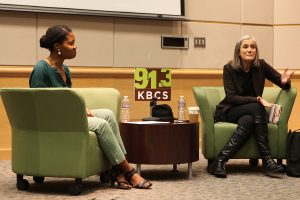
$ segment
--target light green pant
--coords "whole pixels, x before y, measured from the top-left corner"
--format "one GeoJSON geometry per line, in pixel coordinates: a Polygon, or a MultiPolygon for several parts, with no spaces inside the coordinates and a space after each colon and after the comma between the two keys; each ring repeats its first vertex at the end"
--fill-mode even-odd
{"type": "Polygon", "coordinates": [[[126,152],[124,145],[121,138],[118,123],[112,111],[108,109],[97,109],[92,111],[95,115],[95,117],[88,117],[88,126],[89,130],[94,132],[97,136],[99,145],[109,160],[112,165],[115,165],[120,163],[125,160],[125,156],[126,152]]]}

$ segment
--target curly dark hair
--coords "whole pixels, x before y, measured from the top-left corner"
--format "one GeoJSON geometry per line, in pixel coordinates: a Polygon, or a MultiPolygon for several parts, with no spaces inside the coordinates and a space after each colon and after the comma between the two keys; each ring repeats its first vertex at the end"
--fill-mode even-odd
{"type": "Polygon", "coordinates": [[[51,53],[53,50],[53,46],[55,43],[59,43],[62,44],[64,40],[65,40],[68,33],[73,31],[67,26],[65,25],[55,25],[48,28],[45,35],[43,35],[40,39],[40,47],[48,49],[51,53]]]}

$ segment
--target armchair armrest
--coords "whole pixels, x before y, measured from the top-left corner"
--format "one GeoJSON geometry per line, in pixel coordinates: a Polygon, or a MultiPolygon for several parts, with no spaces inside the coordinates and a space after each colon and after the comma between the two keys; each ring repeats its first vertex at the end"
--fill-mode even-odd
{"type": "Polygon", "coordinates": [[[212,111],[209,104],[208,99],[206,96],[204,89],[200,87],[193,87],[193,92],[196,102],[199,107],[202,123],[201,122],[202,138],[202,151],[203,155],[206,155],[206,148],[205,144],[214,144],[215,139],[214,132],[214,120],[212,111]],[[209,134],[209,136],[205,135],[208,134],[209,134]]]}
{"type": "Polygon", "coordinates": [[[282,109],[280,117],[278,124],[278,149],[279,149],[277,158],[286,158],[286,146],[285,148],[288,129],[288,122],[291,112],[297,93],[296,87],[292,87],[288,90],[281,90],[276,100],[276,104],[282,105],[282,109]]]}
{"type": "Polygon", "coordinates": [[[276,100],[276,104],[278,104],[282,106],[282,110],[278,124],[280,125],[287,124],[289,119],[294,102],[297,94],[297,91],[295,87],[292,87],[288,90],[281,90],[281,93],[280,91],[279,95],[276,100]]]}
{"type": "Polygon", "coordinates": [[[92,109],[97,109],[104,108],[112,110],[112,111],[115,115],[117,119],[119,119],[120,111],[120,95],[119,91],[113,88],[72,88],[75,92],[81,96],[85,101],[87,108],[92,109]]]}
{"type": "Polygon", "coordinates": [[[207,98],[203,89],[199,87],[193,87],[193,92],[197,105],[199,106],[201,118],[204,124],[202,126],[209,126],[213,127],[214,122],[213,115],[212,111],[211,111],[209,103],[207,98]]]}

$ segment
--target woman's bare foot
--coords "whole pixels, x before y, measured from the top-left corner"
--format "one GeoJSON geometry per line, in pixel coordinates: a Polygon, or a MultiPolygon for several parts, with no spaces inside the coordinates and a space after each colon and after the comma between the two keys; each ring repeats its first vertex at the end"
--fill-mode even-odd
{"type": "Polygon", "coordinates": [[[153,184],[149,181],[143,178],[138,174],[137,173],[135,169],[131,166],[130,165],[127,160],[125,160],[118,164],[118,165],[122,170],[124,174],[124,176],[128,182],[129,182],[132,187],[142,189],[149,189],[152,185],[153,184]]]}
{"type": "Polygon", "coordinates": [[[117,184],[118,182],[118,187],[121,189],[131,189],[132,187],[128,181],[126,179],[123,174],[121,174],[117,176],[116,179],[117,184]]]}
{"type": "Polygon", "coordinates": [[[149,188],[153,185],[152,184],[150,181],[146,180],[137,173],[135,173],[130,180],[130,184],[134,187],[138,186],[139,185],[144,185],[141,187],[145,188],[149,188]]]}
{"type": "Polygon", "coordinates": [[[145,189],[149,189],[152,185],[153,184],[149,181],[140,176],[134,168],[131,169],[131,170],[124,172],[124,175],[127,180],[131,185],[134,188],[145,189]]]}

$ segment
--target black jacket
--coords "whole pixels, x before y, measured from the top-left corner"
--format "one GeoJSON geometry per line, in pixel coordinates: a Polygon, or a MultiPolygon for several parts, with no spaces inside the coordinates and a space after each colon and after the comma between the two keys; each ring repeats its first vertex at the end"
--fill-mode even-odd
{"type": "MultiPolygon", "coordinates": [[[[215,121],[225,121],[226,113],[231,107],[244,104],[257,102],[257,97],[249,96],[242,96],[243,92],[242,84],[243,82],[241,74],[242,72],[238,70],[234,69],[230,63],[229,63],[224,66],[223,71],[223,81],[225,93],[225,98],[217,105],[215,115],[215,121]]],[[[262,96],[265,84],[265,80],[266,78],[278,86],[284,89],[290,88],[291,84],[290,82],[284,85],[281,84],[281,74],[276,71],[276,70],[263,60],[259,60],[261,65],[258,67],[251,66],[252,70],[251,69],[252,75],[253,87],[255,92],[257,96],[262,96]]]]}

